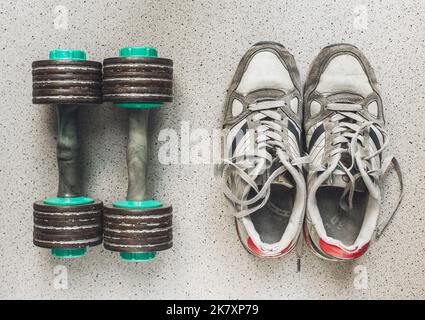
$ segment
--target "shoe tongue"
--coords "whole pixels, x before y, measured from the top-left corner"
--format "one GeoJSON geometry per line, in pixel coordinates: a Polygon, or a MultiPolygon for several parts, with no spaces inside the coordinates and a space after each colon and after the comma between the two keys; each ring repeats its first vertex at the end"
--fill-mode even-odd
{"type": "Polygon", "coordinates": [[[273,182],[272,185],[280,185],[284,186],[288,188],[294,188],[294,185],[292,179],[289,179],[290,174],[286,171],[287,172],[283,173],[276,178],[273,182]]]}
{"type": "MultiPolygon", "coordinates": [[[[322,185],[325,186],[329,186],[343,188],[343,189],[347,187],[347,186],[350,182],[348,175],[344,174],[340,174],[332,173],[329,177],[322,185]]],[[[367,189],[362,178],[360,176],[356,181],[355,187],[355,191],[362,192],[368,191],[367,190],[367,189]]]]}
{"type": "MultiPolygon", "coordinates": [[[[335,187],[344,188],[350,183],[350,179],[348,175],[344,173],[342,166],[338,164],[335,171],[339,173],[332,172],[328,178],[323,182],[322,186],[331,186],[335,187]]],[[[346,168],[350,168],[352,165],[352,159],[349,153],[348,152],[342,153],[339,162],[346,168]]],[[[367,189],[361,176],[357,178],[355,186],[355,191],[365,192],[367,189]]],[[[353,176],[357,175],[359,172],[354,165],[350,172],[353,176]]]]}
{"type": "MultiPolygon", "coordinates": [[[[288,188],[294,188],[294,184],[293,179],[290,173],[286,170],[283,173],[278,176],[273,180],[272,185],[280,185],[284,186],[288,188]]],[[[262,176],[263,182],[266,181],[273,172],[282,166],[282,164],[278,161],[274,161],[270,169],[271,170],[267,170],[267,173],[262,176]]]]}
{"type": "Polygon", "coordinates": [[[349,168],[352,164],[352,160],[350,155],[348,154],[350,153],[342,153],[341,155],[340,162],[347,168],[349,168]]]}

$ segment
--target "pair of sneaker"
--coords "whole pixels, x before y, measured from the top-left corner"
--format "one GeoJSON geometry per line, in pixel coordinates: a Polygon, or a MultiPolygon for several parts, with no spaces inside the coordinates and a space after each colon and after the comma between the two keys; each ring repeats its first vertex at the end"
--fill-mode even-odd
{"type": "Polygon", "coordinates": [[[359,49],[349,44],[336,44],[324,48],[312,63],[303,90],[295,60],[284,46],[273,42],[261,42],[253,46],[242,58],[227,94],[223,127],[225,131],[223,170],[224,194],[233,205],[237,231],[241,242],[248,252],[260,257],[279,257],[290,253],[302,239],[302,233],[308,247],[321,258],[332,260],[348,260],[360,257],[367,249],[374,236],[381,233],[390,219],[378,227],[381,196],[380,185],[382,177],[392,162],[399,178],[402,196],[403,186],[400,168],[395,158],[386,153],[388,139],[385,131],[382,101],[377,86],[377,81],[372,67],[359,49]]]}

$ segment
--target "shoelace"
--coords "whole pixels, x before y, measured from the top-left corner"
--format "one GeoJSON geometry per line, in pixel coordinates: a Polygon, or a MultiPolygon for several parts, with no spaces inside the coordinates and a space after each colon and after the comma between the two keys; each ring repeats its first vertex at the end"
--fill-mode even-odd
{"type": "MultiPolygon", "coordinates": [[[[346,205],[343,200],[348,194],[348,209],[352,209],[356,182],[361,177],[374,198],[378,200],[379,190],[379,186],[371,179],[380,180],[386,174],[389,168],[392,163],[399,179],[400,187],[400,195],[396,206],[387,221],[383,222],[376,230],[376,235],[378,239],[392,220],[400,205],[404,192],[402,173],[398,161],[392,156],[385,156],[381,161],[381,168],[375,169],[370,169],[370,160],[373,158],[383,154],[388,145],[388,139],[386,131],[377,123],[373,121],[368,121],[354,112],[348,112],[340,111],[332,116],[331,121],[336,124],[332,131],[333,140],[332,145],[333,149],[330,152],[330,159],[335,158],[327,168],[322,165],[311,169],[309,178],[319,172],[323,174],[344,174],[349,177],[350,181],[344,191],[340,201],[341,207],[347,211],[346,205]],[[363,149],[365,141],[363,134],[373,125],[378,129],[384,138],[384,143],[379,150],[367,156],[363,149]],[[351,162],[350,166],[346,167],[341,160],[343,153],[348,153],[351,158],[351,162]],[[359,172],[355,174],[351,173],[352,169],[356,166],[359,172]]],[[[311,160],[308,156],[299,160],[298,163],[305,164],[310,164],[311,160]]]]}
{"type": "Polygon", "coordinates": [[[388,144],[386,132],[375,123],[371,121],[366,121],[360,116],[354,113],[347,112],[333,115],[331,121],[337,124],[332,131],[332,135],[336,136],[332,143],[333,149],[330,153],[330,157],[337,155],[339,159],[337,165],[340,169],[335,168],[334,174],[344,174],[349,177],[350,182],[345,189],[341,197],[340,206],[346,211],[352,208],[356,181],[362,177],[361,171],[366,172],[362,179],[370,179],[364,182],[369,186],[373,186],[373,196],[377,197],[378,192],[375,184],[370,177],[378,179],[382,173],[381,169],[369,170],[371,159],[380,155],[386,149],[388,144]],[[375,124],[380,131],[384,138],[384,144],[380,149],[368,156],[363,155],[362,151],[359,147],[359,143],[363,148],[365,143],[363,135],[364,131],[369,131],[370,127],[375,124]],[[341,159],[343,153],[348,153],[351,158],[350,166],[346,167],[344,163],[341,159]],[[351,172],[356,165],[360,172],[353,175],[351,172]],[[348,209],[343,201],[348,193],[348,209]],[[346,120],[354,119],[354,123],[346,120]],[[347,149],[342,146],[346,145],[347,149]]]}
{"type": "Polygon", "coordinates": [[[224,194],[235,205],[240,206],[241,210],[235,213],[235,217],[239,218],[247,216],[263,207],[267,202],[270,195],[271,185],[276,178],[287,170],[291,163],[280,134],[286,127],[283,121],[284,119],[276,110],[286,102],[280,101],[262,101],[248,106],[248,110],[253,111],[252,121],[258,124],[256,131],[257,135],[253,148],[244,149],[241,147],[236,149],[233,157],[227,159],[223,159],[223,165],[222,176],[224,184],[224,194]],[[254,197],[245,200],[240,198],[230,189],[228,184],[232,174],[235,174],[246,183],[248,190],[251,188],[257,193],[254,197]],[[266,181],[262,185],[261,190],[257,185],[256,178],[270,168],[274,160],[270,151],[275,152],[282,165],[272,172],[266,181]],[[249,206],[254,204],[261,200],[259,204],[253,207],[249,208],[249,206]]]}

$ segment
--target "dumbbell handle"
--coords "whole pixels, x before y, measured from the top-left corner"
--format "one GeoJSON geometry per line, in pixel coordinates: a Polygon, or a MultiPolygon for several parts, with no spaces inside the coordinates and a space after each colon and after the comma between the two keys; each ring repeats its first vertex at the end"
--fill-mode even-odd
{"type": "Polygon", "coordinates": [[[79,154],[78,127],[78,105],[57,105],[58,123],[57,157],[59,174],[58,197],[76,197],[80,195],[79,166],[78,156],[79,154]]]}
{"type": "Polygon", "coordinates": [[[146,179],[148,155],[148,127],[149,109],[129,109],[128,112],[129,134],[127,152],[128,184],[127,200],[136,201],[141,201],[146,200],[146,179]]]}

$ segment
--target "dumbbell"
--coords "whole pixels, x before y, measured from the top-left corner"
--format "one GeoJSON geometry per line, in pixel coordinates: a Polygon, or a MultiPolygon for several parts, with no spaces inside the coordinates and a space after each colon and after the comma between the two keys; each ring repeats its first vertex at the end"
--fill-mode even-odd
{"type": "Polygon", "coordinates": [[[157,50],[149,47],[128,47],[119,50],[119,57],[105,59],[103,63],[103,100],[113,102],[116,106],[128,109],[128,140],[127,153],[128,187],[126,200],[115,201],[112,205],[105,205],[103,210],[104,214],[104,247],[109,250],[119,252],[122,259],[129,261],[148,261],[155,258],[156,252],[172,248],[172,207],[156,200],[147,199],[146,181],[148,154],[148,128],[149,110],[161,107],[165,103],[172,101],[173,71],[173,60],[158,57],[157,50]]]}
{"type": "Polygon", "coordinates": [[[35,202],[33,206],[34,212],[34,224],[33,241],[36,246],[51,249],[52,255],[61,258],[74,258],[84,256],[88,247],[102,244],[102,213],[103,203],[81,194],[79,165],[78,112],[80,106],[91,104],[97,104],[102,102],[102,66],[100,62],[86,61],[86,52],[78,50],[52,50],[49,60],[36,61],[32,63],[33,88],[33,104],[56,105],[58,133],[57,144],[57,159],[59,174],[59,180],[57,196],[35,202]]]}

